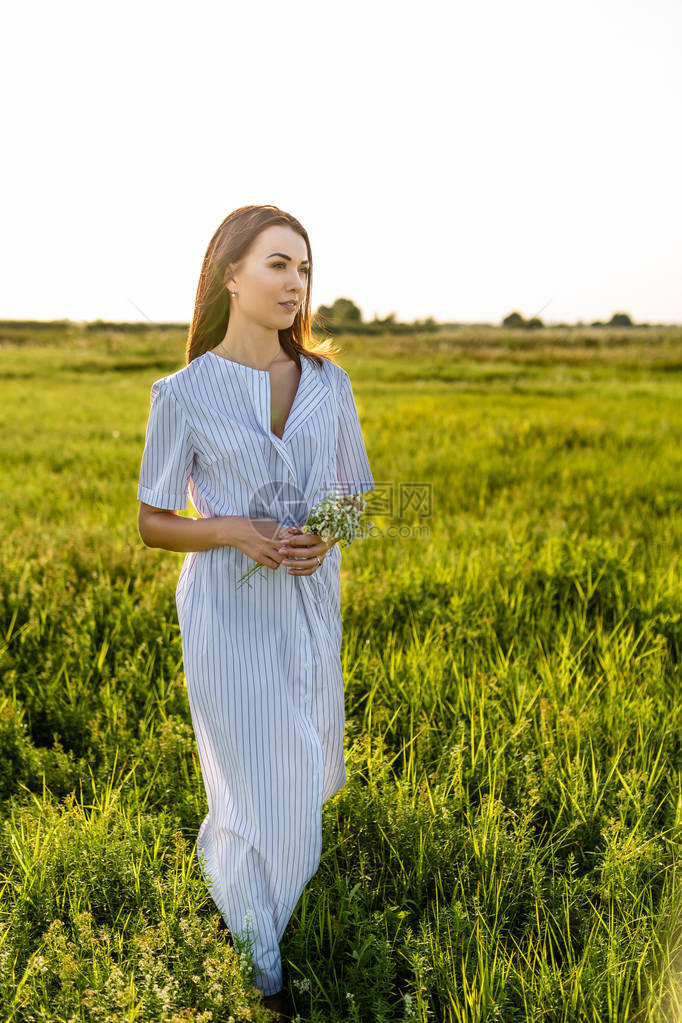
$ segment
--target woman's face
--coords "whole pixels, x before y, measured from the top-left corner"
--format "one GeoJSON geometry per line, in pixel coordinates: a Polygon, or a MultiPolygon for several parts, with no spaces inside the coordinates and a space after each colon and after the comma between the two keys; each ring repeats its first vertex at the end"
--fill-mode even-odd
{"type": "Polygon", "coordinates": [[[230,276],[230,270],[225,275],[228,290],[237,292],[236,297],[230,296],[231,312],[236,311],[266,327],[273,329],[285,329],[291,325],[306,295],[309,268],[307,248],[304,238],[290,227],[275,224],[263,230],[256,238],[241,267],[230,276]],[[294,306],[289,310],[284,302],[293,302],[294,306]]]}

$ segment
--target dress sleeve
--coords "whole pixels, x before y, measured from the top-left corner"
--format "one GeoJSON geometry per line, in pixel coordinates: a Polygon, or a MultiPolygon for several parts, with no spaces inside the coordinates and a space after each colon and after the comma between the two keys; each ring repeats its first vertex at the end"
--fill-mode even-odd
{"type": "Polygon", "coordinates": [[[371,471],[364,443],[362,431],[352,389],[349,375],[343,370],[338,387],[338,436],[336,458],[337,478],[340,496],[350,496],[367,492],[375,489],[375,483],[371,471]]]}
{"type": "Polygon", "coordinates": [[[193,455],[192,437],[190,427],[177,402],[168,389],[159,381],[155,381],[151,386],[150,409],[146,432],[145,445],[141,461],[137,499],[155,507],[173,510],[186,510],[188,501],[187,488],[192,469],[193,455]]]}

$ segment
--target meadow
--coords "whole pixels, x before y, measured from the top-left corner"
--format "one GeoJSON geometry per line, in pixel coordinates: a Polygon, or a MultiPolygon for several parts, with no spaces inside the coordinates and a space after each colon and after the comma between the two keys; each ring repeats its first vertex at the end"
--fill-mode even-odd
{"type": "MultiPolygon", "coordinates": [[[[680,702],[682,627],[682,328],[504,330],[465,327],[431,335],[340,338],[337,360],[351,375],[377,489],[367,502],[376,535],[342,552],[343,662],[346,686],[348,784],[323,807],[323,857],[283,937],[282,957],[301,1022],[627,1021],[666,1023],[682,1014],[682,708],[680,702]]],[[[185,333],[179,328],[126,330],[0,325],[0,443],[6,483],[0,565],[0,891],[0,1018],[5,1021],[216,1023],[269,1019],[251,982],[248,950],[229,944],[200,876],[193,843],[206,806],[186,694],[174,592],[184,554],[146,548],[138,535],[136,490],[152,381],[183,366],[185,333]]]]}

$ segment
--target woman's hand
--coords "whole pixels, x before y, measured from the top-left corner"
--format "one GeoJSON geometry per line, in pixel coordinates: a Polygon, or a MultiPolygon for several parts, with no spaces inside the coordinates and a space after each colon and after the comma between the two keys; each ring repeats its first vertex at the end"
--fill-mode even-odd
{"type": "Polygon", "coordinates": [[[296,532],[285,539],[279,549],[279,554],[283,555],[282,564],[286,565],[290,574],[301,575],[311,575],[321,566],[317,559],[320,558],[320,562],[338,540],[334,538],[326,543],[318,534],[296,532]]]}
{"type": "Polygon", "coordinates": [[[282,562],[284,555],[279,552],[283,539],[289,537],[297,527],[286,528],[275,519],[257,519],[244,517],[241,523],[233,545],[249,557],[265,567],[276,570],[282,562]]]}

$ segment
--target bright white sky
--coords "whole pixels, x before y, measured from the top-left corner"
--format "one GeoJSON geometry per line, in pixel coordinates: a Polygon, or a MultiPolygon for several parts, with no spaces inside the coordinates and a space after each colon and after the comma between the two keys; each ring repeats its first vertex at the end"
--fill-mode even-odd
{"type": "Polygon", "coordinates": [[[682,60],[682,4],[677,0],[573,0],[569,5],[537,0],[479,0],[475,3],[384,0],[301,0],[297,3],[118,0],[114,3],[22,1],[4,6],[0,26],[4,40],[0,82],[4,98],[0,318],[190,321],[202,258],[215,228],[232,208],[270,202],[294,214],[309,231],[314,261],[313,308],[342,296],[357,302],[366,319],[395,312],[397,318],[497,322],[513,309],[548,322],[604,319],[625,310],[638,321],[682,322],[682,60]]]}

